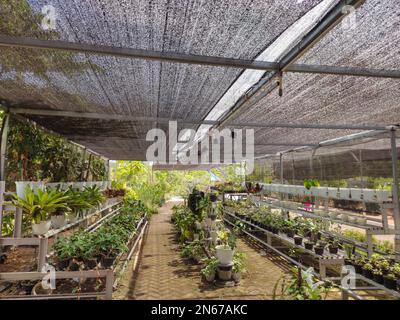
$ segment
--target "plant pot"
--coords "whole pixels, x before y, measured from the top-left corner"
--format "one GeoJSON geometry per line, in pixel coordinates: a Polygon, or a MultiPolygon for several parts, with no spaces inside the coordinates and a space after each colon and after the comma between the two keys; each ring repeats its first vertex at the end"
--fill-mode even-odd
{"type": "Polygon", "coordinates": [[[362,275],[367,278],[369,279],[373,279],[373,274],[372,270],[368,270],[364,268],[362,268],[362,275]]]}
{"type": "Polygon", "coordinates": [[[397,290],[397,280],[391,279],[386,276],[383,276],[384,283],[383,283],[386,288],[393,290],[397,290]]]}
{"type": "Polygon", "coordinates": [[[296,236],[294,238],[294,242],[295,244],[300,246],[301,245],[303,240],[302,237],[296,236]]]}
{"type": "Polygon", "coordinates": [[[215,273],[214,273],[210,275],[205,275],[205,280],[210,283],[212,283],[215,279],[215,273]]]}
{"type": "Polygon", "coordinates": [[[112,267],[114,262],[116,258],[117,257],[108,257],[103,255],[101,259],[101,264],[104,269],[108,269],[112,267]]]}
{"type": "Polygon", "coordinates": [[[218,278],[224,281],[228,281],[232,279],[232,268],[230,267],[228,268],[218,267],[218,278]]]}
{"type": "Polygon", "coordinates": [[[90,259],[86,259],[85,258],[84,263],[87,269],[91,270],[96,268],[98,263],[97,260],[98,259],[92,258],[90,259]]]}
{"type": "Polygon", "coordinates": [[[72,271],[79,271],[80,267],[79,263],[75,260],[74,259],[70,262],[69,266],[69,270],[72,271]]]}
{"type": "Polygon", "coordinates": [[[340,248],[336,247],[333,247],[329,246],[328,250],[329,248],[329,253],[332,254],[337,254],[338,253],[338,249],[340,248]]]}
{"type": "Polygon", "coordinates": [[[354,269],[355,267],[355,272],[359,274],[362,274],[363,270],[362,265],[354,263],[353,262],[354,269]]]}
{"type": "Polygon", "coordinates": [[[296,233],[292,230],[286,230],[286,234],[289,238],[293,238],[295,234],[296,233]]]}
{"type": "Polygon", "coordinates": [[[232,277],[234,281],[238,283],[239,282],[240,282],[242,277],[242,273],[240,272],[232,272],[232,277]]]}
{"type": "Polygon", "coordinates": [[[315,244],[311,243],[306,242],[305,244],[304,242],[305,249],[310,250],[312,250],[314,245],[315,244]]]}
{"type": "Polygon", "coordinates": [[[63,227],[65,224],[66,218],[65,214],[61,214],[63,215],[55,215],[51,216],[51,224],[54,229],[58,229],[63,227]]]}
{"type": "Polygon", "coordinates": [[[348,222],[349,220],[349,219],[348,215],[344,214],[341,215],[341,220],[344,222],[348,222]]]}
{"type": "Polygon", "coordinates": [[[357,222],[357,221],[356,217],[352,216],[348,216],[348,221],[349,223],[353,223],[353,224],[357,222]]]}
{"type": "Polygon", "coordinates": [[[380,284],[384,284],[384,280],[383,275],[373,274],[373,281],[374,281],[380,284]]]}
{"type": "Polygon", "coordinates": [[[51,226],[51,221],[49,220],[47,221],[41,221],[40,223],[36,224],[32,224],[32,231],[34,235],[42,235],[46,234],[49,230],[51,226]]]}
{"type": "Polygon", "coordinates": [[[321,247],[318,246],[314,247],[314,252],[318,255],[323,255],[324,253],[324,247],[321,247]]]}
{"type": "Polygon", "coordinates": [[[222,245],[218,245],[220,246],[216,246],[216,256],[218,260],[221,265],[228,265],[232,264],[234,252],[235,251],[222,245]]]}
{"type": "Polygon", "coordinates": [[[67,270],[70,264],[71,260],[71,258],[66,258],[68,259],[59,260],[57,263],[57,268],[62,271],[67,270]]]}
{"type": "Polygon", "coordinates": [[[366,225],[367,223],[367,219],[365,218],[357,218],[356,220],[357,224],[362,225],[366,225]]]}

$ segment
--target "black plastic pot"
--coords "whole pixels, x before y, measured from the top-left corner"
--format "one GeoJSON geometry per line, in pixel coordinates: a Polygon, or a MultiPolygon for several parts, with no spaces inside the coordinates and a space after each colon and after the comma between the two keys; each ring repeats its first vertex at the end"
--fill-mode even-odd
{"type": "Polygon", "coordinates": [[[74,260],[72,260],[69,265],[69,270],[72,271],[79,271],[80,267],[79,269],[79,264],[74,260]]]}
{"type": "Polygon", "coordinates": [[[307,242],[305,244],[304,242],[305,249],[310,250],[312,250],[314,245],[313,243],[307,242]]]}
{"type": "Polygon", "coordinates": [[[101,264],[103,267],[103,268],[107,269],[111,268],[114,262],[116,257],[109,257],[103,256],[101,260],[101,264]]]}
{"type": "Polygon", "coordinates": [[[286,230],[286,234],[289,238],[293,238],[295,234],[296,233],[292,230],[288,229],[286,230]]]}
{"type": "Polygon", "coordinates": [[[60,260],[57,262],[57,267],[58,269],[63,271],[67,269],[68,268],[71,261],[71,260],[69,257],[68,259],[60,260]]]}
{"type": "Polygon", "coordinates": [[[329,252],[332,254],[337,254],[338,252],[338,247],[335,247],[329,246],[329,252]]]}
{"type": "Polygon", "coordinates": [[[373,274],[373,281],[374,281],[380,284],[384,284],[384,280],[383,275],[373,274]]]}
{"type": "Polygon", "coordinates": [[[368,270],[364,268],[362,268],[362,275],[367,278],[372,279],[373,279],[373,272],[370,270],[368,270]]]}
{"type": "Polygon", "coordinates": [[[324,247],[316,246],[314,248],[314,252],[319,255],[323,255],[324,251],[324,247]]]}
{"type": "Polygon", "coordinates": [[[386,277],[388,276],[383,276],[383,279],[384,283],[383,283],[386,288],[393,290],[397,290],[397,280],[393,280],[393,279],[386,277]]]}
{"type": "Polygon", "coordinates": [[[295,236],[294,239],[294,243],[297,245],[301,245],[303,240],[303,238],[299,236],[295,236]]]}
{"type": "Polygon", "coordinates": [[[211,202],[216,202],[218,198],[216,194],[211,193],[209,197],[211,202]]]}
{"type": "Polygon", "coordinates": [[[84,263],[87,269],[95,269],[97,266],[97,260],[95,259],[86,259],[85,258],[84,263]]]}
{"type": "Polygon", "coordinates": [[[362,274],[362,265],[354,263],[353,262],[354,269],[355,267],[355,272],[359,274],[362,274]]]}
{"type": "Polygon", "coordinates": [[[271,232],[275,234],[278,234],[278,229],[274,227],[271,227],[271,232]]]}

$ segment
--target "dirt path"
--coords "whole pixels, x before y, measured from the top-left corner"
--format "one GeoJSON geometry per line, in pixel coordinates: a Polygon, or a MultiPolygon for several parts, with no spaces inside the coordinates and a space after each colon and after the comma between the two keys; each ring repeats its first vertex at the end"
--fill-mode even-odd
{"type": "Polygon", "coordinates": [[[169,202],[161,209],[159,214],[153,216],[150,225],[137,270],[137,272],[133,272],[133,262],[120,280],[118,289],[114,294],[114,299],[136,299],[140,300],[155,299],[271,299],[273,288],[276,282],[288,269],[288,265],[279,257],[267,254],[254,244],[238,240],[238,249],[246,254],[248,273],[237,287],[221,288],[206,284],[201,279],[200,266],[186,263],[180,256],[178,245],[175,239],[175,232],[170,222],[171,208],[174,203],[169,202]]]}

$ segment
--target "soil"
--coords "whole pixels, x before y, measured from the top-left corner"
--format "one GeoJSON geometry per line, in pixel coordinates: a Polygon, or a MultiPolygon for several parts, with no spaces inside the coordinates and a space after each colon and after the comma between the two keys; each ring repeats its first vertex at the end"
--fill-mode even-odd
{"type": "MultiPolygon", "coordinates": [[[[56,289],[52,290],[51,294],[59,294],[82,293],[86,293],[101,292],[105,290],[105,278],[90,278],[83,283],[79,285],[79,281],[75,281],[71,279],[65,279],[56,281],[56,289]]],[[[36,286],[36,294],[41,295],[45,295],[49,294],[48,290],[43,289],[43,288],[40,284],[36,286]]]]}

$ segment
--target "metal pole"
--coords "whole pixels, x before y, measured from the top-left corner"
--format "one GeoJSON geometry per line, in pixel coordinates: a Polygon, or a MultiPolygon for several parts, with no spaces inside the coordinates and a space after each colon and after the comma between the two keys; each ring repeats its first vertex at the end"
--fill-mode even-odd
{"type": "Polygon", "coordinates": [[[1,145],[0,150],[1,148],[0,163],[0,181],[5,181],[5,173],[6,163],[7,143],[9,127],[9,119],[10,115],[6,114],[3,120],[3,124],[1,132],[2,132],[1,141],[1,145]]]}
{"type": "Polygon", "coordinates": [[[280,183],[283,184],[283,179],[284,181],[283,176],[283,155],[282,153],[278,154],[280,155],[280,183]]]}
{"type": "Polygon", "coordinates": [[[399,204],[399,189],[398,166],[398,157],[396,141],[396,132],[397,131],[393,130],[390,132],[391,136],[391,142],[392,164],[392,170],[393,178],[392,191],[393,209],[394,213],[395,233],[395,251],[400,253],[400,227],[399,204]]]}

